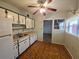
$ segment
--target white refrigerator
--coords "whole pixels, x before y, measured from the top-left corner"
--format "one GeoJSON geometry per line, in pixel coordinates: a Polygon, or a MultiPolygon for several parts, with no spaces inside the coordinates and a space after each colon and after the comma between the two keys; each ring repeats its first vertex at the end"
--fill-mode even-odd
{"type": "Polygon", "coordinates": [[[14,56],[13,51],[14,53],[13,49],[13,45],[12,32],[12,24],[11,20],[4,18],[0,18],[0,59],[14,59],[14,56]]]}

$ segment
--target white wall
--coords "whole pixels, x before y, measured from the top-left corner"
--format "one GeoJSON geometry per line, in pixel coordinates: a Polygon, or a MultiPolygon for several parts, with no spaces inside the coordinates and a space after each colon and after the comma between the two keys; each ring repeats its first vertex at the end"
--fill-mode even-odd
{"type": "MultiPolygon", "coordinates": [[[[61,19],[65,19],[66,17],[66,12],[64,11],[57,11],[59,12],[52,13],[48,15],[45,17],[43,15],[41,16],[42,15],[36,16],[35,22],[36,20],[35,24],[35,28],[38,34],[38,39],[41,41],[43,41],[43,21],[46,20],[50,20],[61,19]]],[[[52,43],[63,44],[64,40],[64,32],[58,30],[54,30],[53,27],[52,27],[53,31],[52,32],[52,43]]],[[[51,24],[53,25],[55,23],[51,24]]]]}
{"type": "MultiPolygon", "coordinates": [[[[64,43],[66,47],[69,51],[73,58],[74,59],[79,59],[79,37],[77,36],[75,36],[66,32],[65,33],[65,39],[64,43]]],[[[74,15],[70,12],[71,13],[68,13],[67,21],[68,19],[71,20],[68,18],[72,18],[73,16],[74,15]]],[[[79,16],[79,9],[76,14],[76,16],[79,16]]]]}
{"type": "Polygon", "coordinates": [[[44,16],[43,18],[40,14],[39,16],[36,17],[35,15],[35,31],[36,31],[38,35],[38,39],[39,41],[43,41],[43,24],[44,16]]]}
{"type": "Polygon", "coordinates": [[[74,59],[79,59],[79,38],[71,34],[67,33],[65,33],[65,45],[66,47],[69,51],[73,58],[74,59]]]}

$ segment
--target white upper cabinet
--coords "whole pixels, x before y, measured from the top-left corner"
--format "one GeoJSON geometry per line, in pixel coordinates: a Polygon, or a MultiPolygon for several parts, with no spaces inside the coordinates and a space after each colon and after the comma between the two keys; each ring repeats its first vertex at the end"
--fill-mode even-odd
{"type": "Polygon", "coordinates": [[[11,19],[12,19],[12,23],[14,24],[18,24],[18,14],[14,13],[10,11],[8,11],[7,17],[11,19]]]}
{"type": "Polygon", "coordinates": [[[32,28],[32,19],[28,18],[26,20],[26,28],[29,28],[27,29],[32,28]]]}
{"type": "Polygon", "coordinates": [[[25,25],[25,17],[20,15],[19,16],[19,24],[21,24],[25,25]]]}
{"type": "Polygon", "coordinates": [[[6,16],[5,9],[0,8],[0,16],[1,18],[5,18],[6,16]]]}

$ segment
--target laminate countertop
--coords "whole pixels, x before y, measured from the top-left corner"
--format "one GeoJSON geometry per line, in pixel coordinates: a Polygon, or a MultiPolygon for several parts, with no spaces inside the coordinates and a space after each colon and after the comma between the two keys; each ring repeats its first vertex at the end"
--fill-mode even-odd
{"type": "Polygon", "coordinates": [[[13,35],[13,40],[15,43],[18,39],[18,41],[25,37],[29,37],[37,33],[33,32],[24,32],[22,33],[18,33],[20,34],[13,35]]]}
{"type": "Polygon", "coordinates": [[[24,32],[21,34],[26,35],[27,35],[31,36],[37,33],[33,32],[24,32]]]}

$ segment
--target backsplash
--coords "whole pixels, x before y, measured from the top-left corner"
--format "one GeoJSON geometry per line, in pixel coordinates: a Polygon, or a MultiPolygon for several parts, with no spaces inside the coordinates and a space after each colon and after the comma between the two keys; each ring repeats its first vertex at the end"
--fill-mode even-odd
{"type": "Polygon", "coordinates": [[[13,30],[13,34],[16,34],[24,32],[35,32],[35,30],[33,29],[21,29],[17,30],[13,30]]]}

